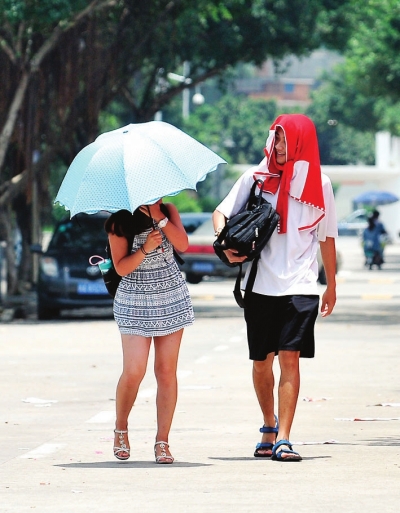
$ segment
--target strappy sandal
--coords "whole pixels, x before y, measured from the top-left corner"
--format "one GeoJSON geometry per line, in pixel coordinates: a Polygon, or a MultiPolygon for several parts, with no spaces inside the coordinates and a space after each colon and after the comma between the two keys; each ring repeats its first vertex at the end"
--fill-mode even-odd
{"type": "MultiPolygon", "coordinates": [[[[254,454],[254,457],[265,458],[271,458],[272,454],[272,450],[274,446],[274,443],[266,442],[261,442],[257,444],[254,454]],[[271,451],[271,454],[266,454],[258,451],[271,451]]],[[[277,416],[275,414],[275,427],[262,426],[259,430],[262,433],[275,433],[276,436],[279,429],[279,425],[277,416]]]]}
{"type": "Polygon", "coordinates": [[[272,450],[272,455],[271,459],[276,461],[287,462],[294,462],[301,461],[302,457],[297,452],[293,451],[292,444],[287,440],[283,439],[275,444],[272,450]],[[278,453],[278,449],[282,446],[286,446],[289,449],[281,449],[278,453]],[[289,455],[288,457],[282,457],[283,453],[289,455]]]}
{"type": "Polygon", "coordinates": [[[122,460],[128,460],[130,456],[130,448],[127,447],[125,441],[124,435],[128,433],[128,431],[126,430],[119,430],[115,429],[113,433],[118,434],[119,444],[119,446],[114,446],[114,455],[117,459],[122,460]],[[128,454],[124,456],[120,456],[120,453],[126,453],[128,454]]]}
{"type": "Polygon", "coordinates": [[[169,444],[167,442],[163,441],[159,441],[155,443],[154,448],[155,457],[156,463],[161,464],[171,464],[174,462],[174,458],[166,453],[166,448],[169,448],[169,444]],[[157,455],[156,449],[158,444],[160,446],[161,452],[159,456],[157,456],[157,455]]]}

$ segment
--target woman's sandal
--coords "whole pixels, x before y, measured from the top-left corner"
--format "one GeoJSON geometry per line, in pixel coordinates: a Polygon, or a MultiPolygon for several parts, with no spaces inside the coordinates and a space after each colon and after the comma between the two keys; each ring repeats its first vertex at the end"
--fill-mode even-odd
{"type": "Polygon", "coordinates": [[[117,459],[122,460],[128,460],[130,456],[130,448],[127,447],[125,441],[124,435],[128,433],[128,431],[126,430],[119,430],[115,429],[113,433],[118,434],[119,444],[119,446],[114,446],[114,455],[117,459]],[[128,455],[121,456],[120,457],[120,453],[125,453],[128,455]]]}
{"type": "MultiPolygon", "coordinates": [[[[271,458],[272,455],[272,450],[274,446],[274,443],[266,442],[261,442],[257,444],[254,454],[254,457],[265,458],[271,458]],[[271,451],[271,453],[267,454],[259,451],[271,451]]],[[[274,433],[277,435],[279,428],[278,419],[275,414],[275,427],[262,426],[259,430],[262,433],[274,433]]]]}
{"type": "Polygon", "coordinates": [[[294,462],[301,461],[302,458],[297,452],[293,451],[292,444],[287,440],[282,439],[275,444],[272,450],[272,455],[271,459],[276,461],[287,462],[294,462]],[[289,449],[281,449],[279,452],[277,451],[281,446],[285,446],[289,449]],[[282,458],[283,454],[287,454],[287,457],[283,457],[282,458]]]}
{"type": "Polygon", "coordinates": [[[159,441],[155,443],[154,448],[155,457],[156,463],[161,464],[171,464],[174,462],[174,458],[166,453],[166,448],[169,448],[169,444],[163,441],[159,441]],[[160,446],[161,452],[159,456],[157,456],[157,454],[156,450],[158,445],[160,446]]]}

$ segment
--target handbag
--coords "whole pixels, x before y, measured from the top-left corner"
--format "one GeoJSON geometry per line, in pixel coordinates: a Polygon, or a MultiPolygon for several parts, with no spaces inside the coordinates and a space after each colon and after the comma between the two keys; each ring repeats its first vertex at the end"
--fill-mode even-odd
{"type": "Polygon", "coordinates": [[[239,271],[233,292],[238,305],[244,309],[244,302],[240,287],[240,283],[242,272],[242,263],[238,262],[231,263],[227,258],[224,251],[228,249],[233,249],[237,251],[239,256],[247,256],[245,262],[252,261],[252,266],[246,288],[246,292],[252,290],[254,283],[257,270],[258,261],[262,250],[268,242],[280,219],[279,215],[269,202],[262,195],[263,181],[259,179],[254,182],[251,188],[248,202],[244,210],[229,219],[213,244],[214,250],[218,257],[227,265],[231,267],[239,266],[239,271]],[[258,194],[256,194],[256,188],[259,184],[260,188],[258,194]]]}
{"type": "MultiPolygon", "coordinates": [[[[90,265],[98,265],[105,285],[107,290],[110,295],[114,298],[118,287],[122,277],[116,271],[112,259],[110,246],[107,240],[106,251],[108,256],[109,254],[109,258],[104,258],[98,255],[94,255],[89,258],[90,265]],[[99,261],[95,262],[92,261],[93,258],[101,259],[99,261]]],[[[133,242],[133,238],[132,240],[128,240],[128,247],[131,247],[133,242]]]]}

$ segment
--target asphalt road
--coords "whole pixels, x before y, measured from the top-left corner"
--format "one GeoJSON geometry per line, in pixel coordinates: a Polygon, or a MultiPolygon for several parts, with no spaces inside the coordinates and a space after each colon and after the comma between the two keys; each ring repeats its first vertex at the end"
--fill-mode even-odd
{"type": "Polygon", "coordinates": [[[316,359],[301,361],[302,383],[292,439],[303,458],[302,462],[289,464],[257,459],[252,456],[262,422],[251,382],[251,364],[248,359],[242,311],[235,305],[232,295],[233,281],[219,281],[190,286],[196,313],[196,324],[185,331],[179,366],[179,399],[170,440],[176,462],[170,466],[155,465],[153,457],[155,426],[155,385],[151,360],[130,420],[131,460],[119,463],[112,455],[115,386],[120,372],[121,360],[119,335],[109,311],[73,312],[56,321],[38,322],[33,316],[0,324],[0,489],[0,511],[4,513],[32,511],[45,512],[119,512],[127,509],[144,513],[163,512],[314,512],[399,512],[400,453],[399,318],[400,247],[389,247],[383,271],[363,270],[361,250],[355,241],[345,240],[343,245],[344,266],[338,277],[338,302],[334,314],[326,319],[319,318],[316,325],[317,349],[316,359]]]}

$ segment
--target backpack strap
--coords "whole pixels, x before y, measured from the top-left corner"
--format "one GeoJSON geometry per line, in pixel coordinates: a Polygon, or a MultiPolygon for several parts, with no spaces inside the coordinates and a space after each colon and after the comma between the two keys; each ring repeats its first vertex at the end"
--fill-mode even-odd
{"type": "MultiPolygon", "coordinates": [[[[241,291],[240,287],[242,271],[242,264],[240,264],[239,269],[238,275],[236,279],[235,286],[233,292],[236,301],[239,307],[244,308],[245,306],[244,298],[241,291]]],[[[245,290],[245,294],[252,291],[257,273],[258,261],[260,258],[260,254],[251,262],[251,268],[245,290]]]]}

